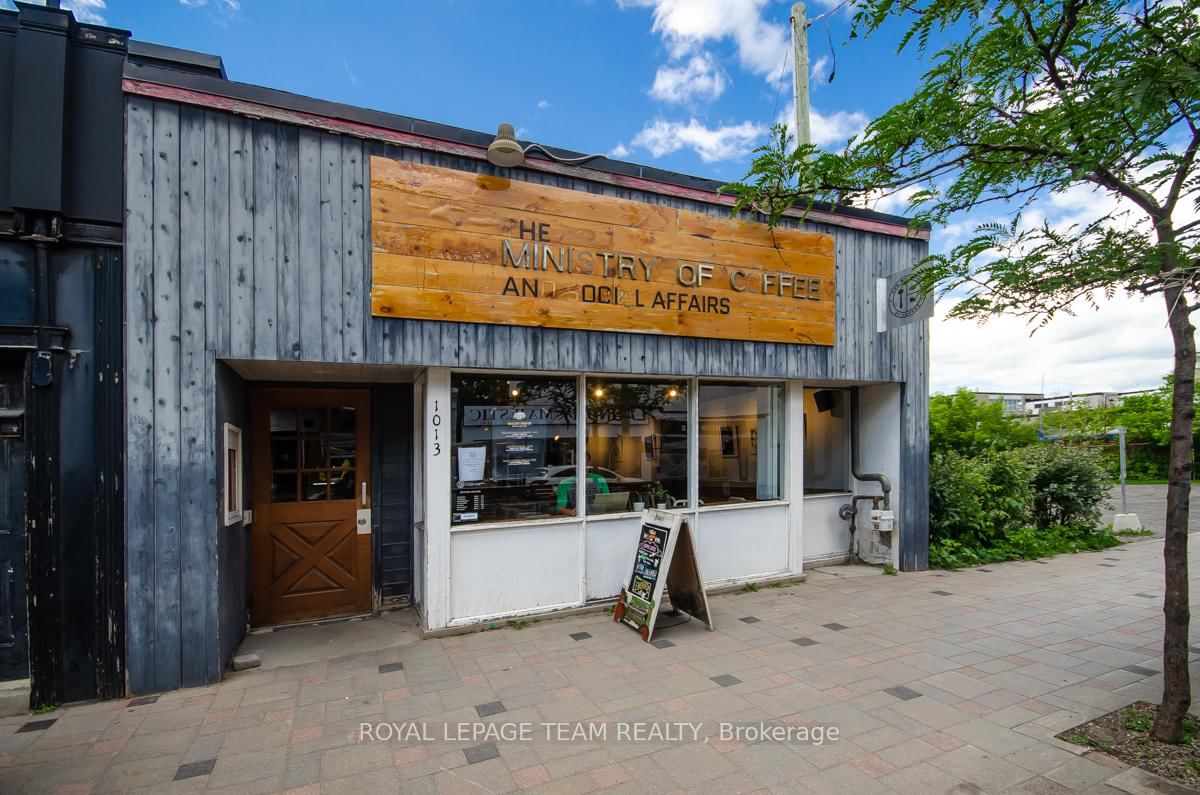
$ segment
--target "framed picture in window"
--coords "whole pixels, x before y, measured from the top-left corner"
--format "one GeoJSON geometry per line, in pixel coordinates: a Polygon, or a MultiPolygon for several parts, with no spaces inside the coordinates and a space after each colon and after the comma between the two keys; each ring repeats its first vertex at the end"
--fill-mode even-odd
{"type": "Polygon", "coordinates": [[[651,460],[656,457],[655,448],[655,436],[652,434],[644,437],[644,456],[646,460],[651,460]]]}
{"type": "Polygon", "coordinates": [[[223,428],[224,446],[224,472],[222,497],[224,514],[224,524],[228,526],[242,521],[243,493],[243,460],[242,431],[236,426],[225,422],[223,428]]]}
{"type": "Polygon", "coordinates": [[[721,453],[723,457],[737,457],[737,448],[735,430],[732,426],[721,426],[720,431],[721,453]]]}

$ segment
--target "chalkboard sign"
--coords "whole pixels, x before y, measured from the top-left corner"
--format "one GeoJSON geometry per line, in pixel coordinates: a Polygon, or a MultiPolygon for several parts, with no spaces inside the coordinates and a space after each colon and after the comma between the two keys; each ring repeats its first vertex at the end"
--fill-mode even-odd
{"type": "Polygon", "coordinates": [[[639,536],[639,540],[632,573],[627,588],[628,592],[647,600],[652,599],[657,586],[664,553],[673,528],[654,524],[648,522],[642,524],[639,536]]]}
{"type": "Polygon", "coordinates": [[[643,515],[630,575],[618,598],[614,619],[638,630],[643,640],[649,641],[653,634],[665,592],[669,593],[672,609],[702,620],[711,632],[713,627],[695,548],[687,522],[681,513],[659,510],[646,510],[643,515]]]}

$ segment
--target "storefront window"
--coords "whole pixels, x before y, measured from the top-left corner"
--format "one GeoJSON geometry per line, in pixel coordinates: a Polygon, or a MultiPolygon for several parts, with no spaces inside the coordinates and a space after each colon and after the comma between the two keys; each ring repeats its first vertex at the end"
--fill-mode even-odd
{"type": "Polygon", "coordinates": [[[671,382],[610,381],[590,378],[587,383],[587,512],[592,515],[638,510],[660,504],[670,507],[682,507],[687,505],[687,398],[684,384],[671,382]]]}
{"type": "Polygon", "coordinates": [[[572,378],[538,378],[516,379],[491,376],[455,375],[452,379],[452,397],[451,512],[453,524],[549,518],[567,513],[574,507],[574,490],[568,504],[559,506],[560,485],[569,478],[574,483],[576,468],[576,381],[572,378]]]}
{"type": "Polygon", "coordinates": [[[756,385],[741,383],[701,383],[699,387],[699,498],[702,505],[781,499],[782,412],[782,387],[778,385],[756,385]]]}
{"type": "Polygon", "coordinates": [[[849,490],[849,401],[847,391],[840,389],[804,389],[804,417],[805,427],[804,450],[804,494],[836,493],[849,490]]]}

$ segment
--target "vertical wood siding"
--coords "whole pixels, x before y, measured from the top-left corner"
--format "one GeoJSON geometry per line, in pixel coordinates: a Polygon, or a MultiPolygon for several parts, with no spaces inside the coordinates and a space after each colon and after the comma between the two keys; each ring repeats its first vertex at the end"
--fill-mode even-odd
{"type": "MultiPolygon", "coordinates": [[[[218,457],[211,432],[215,361],[224,358],[444,366],[468,368],[903,382],[901,503],[902,567],[909,569],[926,566],[928,345],[924,323],[881,334],[876,332],[876,278],[916,263],[928,250],[925,242],[815,224],[806,227],[835,236],[837,264],[837,339],[832,347],[372,318],[369,313],[370,286],[368,160],[375,155],[474,172],[495,173],[487,163],[136,97],[127,99],[126,262],[128,459],[127,466],[129,673],[135,693],[211,681],[219,676],[215,576],[218,457]]],[[[544,173],[513,170],[508,175],[532,182],[720,215],[726,208],[544,173]]]]}

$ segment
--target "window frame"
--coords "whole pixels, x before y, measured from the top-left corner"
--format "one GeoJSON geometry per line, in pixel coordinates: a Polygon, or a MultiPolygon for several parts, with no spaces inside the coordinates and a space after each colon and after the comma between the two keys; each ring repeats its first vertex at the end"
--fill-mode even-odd
{"type": "MultiPolygon", "coordinates": [[[[667,508],[671,510],[694,510],[695,498],[693,491],[692,464],[697,455],[693,433],[694,422],[693,399],[697,379],[692,377],[672,377],[668,376],[584,373],[580,375],[580,388],[577,392],[581,399],[577,415],[581,420],[579,439],[583,440],[584,455],[579,457],[577,476],[577,485],[582,490],[586,473],[586,434],[588,430],[586,411],[587,403],[587,382],[593,379],[611,383],[646,383],[651,384],[678,383],[685,389],[687,401],[686,417],[687,431],[687,458],[685,479],[687,485],[686,506],[681,508],[667,508]]],[[[575,504],[584,506],[580,516],[585,519],[596,520],[613,517],[639,517],[641,513],[633,510],[609,513],[592,514],[588,511],[583,493],[578,491],[575,504]]],[[[639,449],[638,456],[643,455],[639,449]]]]}
{"type": "MultiPolygon", "coordinates": [[[[448,368],[447,382],[449,387],[446,398],[448,407],[452,405],[452,395],[456,376],[511,380],[530,380],[539,378],[564,381],[575,379],[576,393],[576,474],[577,480],[576,505],[582,495],[582,486],[578,480],[581,470],[579,451],[579,433],[580,383],[579,376],[575,374],[551,371],[501,370],[460,368],[448,368]]],[[[479,529],[498,529],[548,525],[579,523],[583,516],[552,516],[541,518],[481,521],[455,524],[453,520],[453,492],[455,488],[454,472],[450,472],[448,497],[451,509],[449,513],[449,528],[451,534],[479,529]]],[[[451,418],[450,447],[456,444],[453,434],[453,420],[451,418]]],[[[452,456],[447,456],[447,466],[452,466],[452,456]]]]}
{"type": "MultiPolygon", "coordinates": [[[[841,497],[854,494],[854,482],[852,461],[853,453],[851,424],[854,420],[848,417],[844,442],[844,456],[845,460],[844,479],[847,488],[840,490],[832,490],[808,493],[804,478],[808,475],[806,469],[799,485],[802,499],[819,499],[825,497],[841,497]]],[[[851,386],[804,382],[800,385],[801,393],[801,422],[807,422],[807,416],[804,403],[804,399],[809,391],[818,391],[827,389],[836,390],[842,392],[849,412],[851,386]]],[[[808,454],[807,438],[800,455],[805,458],[808,454]]]]}
{"type": "Polygon", "coordinates": [[[791,430],[788,420],[788,398],[789,380],[780,378],[699,377],[692,379],[695,383],[691,393],[694,403],[689,408],[690,432],[695,434],[694,440],[690,440],[689,454],[694,471],[689,473],[691,493],[689,497],[689,509],[704,512],[773,505],[786,505],[791,503],[789,474],[793,465],[789,453],[789,443],[791,430]],[[732,503],[722,503],[705,506],[699,505],[699,387],[707,383],[713,385],[729,384],[779,387],[779,397],[775,409],[778,413],[779,432],[778,453],[778,498],[732,503]]]}
{"type": "Polygon", "coordinates": [[[513,379],[545,377],[552,378],[576,378],[576,505],[584,506],[578,515],[531,519],[449,524],[449,534],[562,525],[580,527],[592,522],[607,522],[634,519],[643,515],[637,511],[597,514],[587,512],[585,494],[586,454],[580,455],[580,444],[586,445],[587,423],[586,407],[588,378],[615,381],[673,381],[686,385],[688,401],[688,505],[673,510],[695,513],[719,512],[789,506],[793,502],[790,475],[796,463],[791,460],[790,450],[792,427],[789,421],[788,392],[792,387],[804,388],[799,380],[775,377],[747,377],[681,376],[580,371],[575,372],[470,368],[449,368],[449,382],[456,376],[490,377],[513,379]],[[714,384],[776,385],[780,387],[779,414],[780,439],[779,446],[779,498],[741,503],[727,503],[699,506],[699,387],[705,383],[714,384]]]}
{"type": "Polygon", "coordinates": [[[226,527],[242,522],[244,514],[244,469],[243,434],[240,427],[227,422],[223,426],[223,481],[222,498],[224,521],[226,527]],[[233,463],[232,472],[229,463],[232,457],[233,463]],[[237,505],[236,509],[229,507],[231,503],[237,505]]]}

